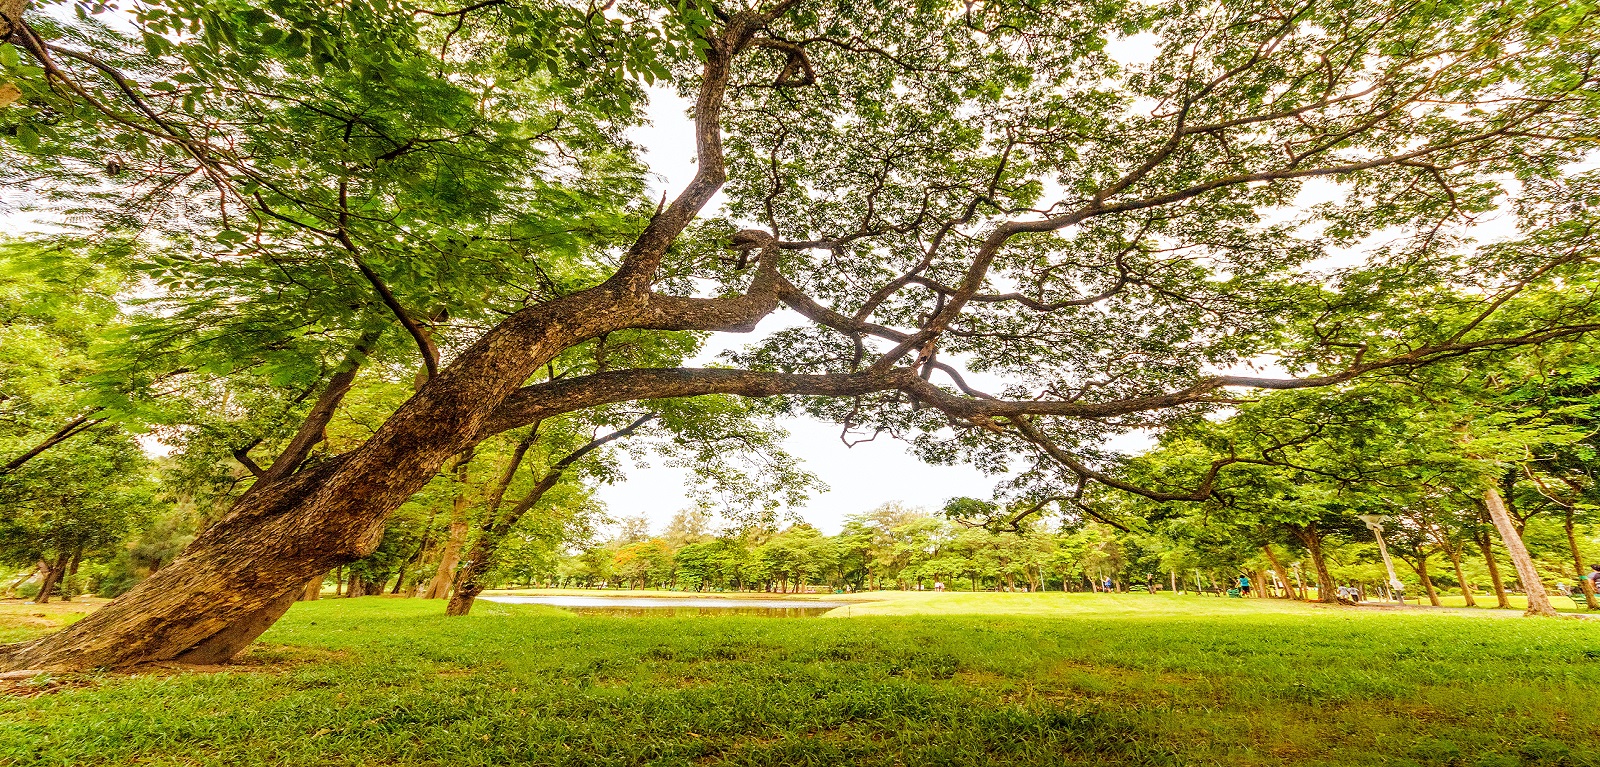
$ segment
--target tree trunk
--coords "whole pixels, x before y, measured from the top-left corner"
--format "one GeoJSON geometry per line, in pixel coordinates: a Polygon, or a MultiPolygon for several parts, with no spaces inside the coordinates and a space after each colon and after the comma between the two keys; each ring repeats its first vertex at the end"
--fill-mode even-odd
{"type": "Polygon", "coordinates": [[[1337,589],[1329,571],[1322,550],[1320,533],[1312,522],[1306,526],[1290,528],[1306,548],[1311,557],[1316,572],[1319,591],[1317,601],[1326,604],[1338,604],[1337,589]]]}
{"type": "Polygon", "coordinates": [[[63,552],[56,558],[55,562],[50,564],[45,571],[40,590],[34,600],[34,604],[45,604],[49,602],[51,593],[65,571],[69,555],[63,552]]]}
{"type": "Polygon", "coordinates": [[[1514,526],[1497,488],[1491,484],[1485,489],[1484,502],[1491,518],[1500,534],[1523,584],[1528,601],[1527,616],[1553,616],[1558,615],[1550,602],[1532,559],[1514,526]]]}
{"type": "Polygon", "coordinates": [[[1271,566],[1287,593],[1286,598],[1303,599],[1301,595],[1295,593],[1292,583],[1289,578],[1289,574],[1269,543],[1263,545],[1263,550],[1266,555],[1271,566]]]}
{"type": "MultiPolygon", "coordinates": [[[[487,500],[484,520],[466,564],[454,582],[454,591],[446,610],[448,616],[468,615],[476,597],[485,589],[484,578],[492,568],[499,544],[520,519],[540,501],[544,495],[558,483],[566,471],[579,460],[605,444],[628,436],[656,417],[658,413],[652,412],[637,419],[624,428],[594,439],[556,462],[523,499],[504,515],[498,513],[505,493],[537,435],[537,427],[517,445],[506,467],[487,500]]],[[[640,577],[641,588],[645,580],[640,577]]]]}
{"type": "Polygon", "coordinates": [[[423,596],[426,599],[441,599],[447,597],[456,574],[456,569],[470,526],[467,511],[468,505],[466,489],[467,469],[471,456],[470,451],[458,459],[452,469],[459,487],[453,501],[450,528],[435,574],[423,596]]]}
{"type": "Polygon", "coordinates": [[[325,577],[325,575],[312,578],[306,583],[299,598],[302,601],[310,601],[320,599],[325,577]]]}
{"type": "Polygon", "coordinates": [[[1505,590],[1503,581],[1493,549],[1493,540],[1486,531],[1475,531],[1474,538],[1485,561],[1497,600],[1496,609],[1509,609],[1511,606],[1508,595],[1505,590]]]}
{"type": "Polygon", "coordinates": [[[1574,524],[1574,515],[1572,506],[1565,507],[1564,527],[1575,569],[1587,608],[1591,610],[1600,609],[1600,602],[1597,598],[1592,580],[1586,576],[1585,565],[1576,538],[1574,524]]]}
{"type": "Polygon", "coordinates": [[[609,284],[520,311],[463,352],[354,451],[316,463],[278,481],[256,484],[226,517],[202,532],[182,555],[119,599],[55,634],[0,649],[0,669],[22,668],[65,669],[117,667],[178,658],[190,649],[204,647],[212,657],[228,657],[270,625],[310,578],[369,554],[381,540],[386,516],[434,477],[444,462],[480,439],[497,407],[558,352],[606,327],[638,322],[642,299],[609,284]]]}
{"type": "Polygon", "coordinates": [[[81,546],[73,551],[70,561],[64,573],[65,577],[60,581],[61,601],[70,602],[73,596],[72,591],[73,587],[72,580],[79,570],[82,551],[81,546]]]}
{"type": "Polygon", "coordinates": [[[493,487],[487,500],[483,523],[466,564],[454,578],[453,590],[445,613],[450,616],[462,616],[468,614],[476,598],[484,588],[484,578],[491,566],[494,556],[503,537],[522,515],[535,504],[559,477],[559,471],[553,471],[537,484],[535,488],[502,519],[498,511],[506,491],[514,479],[528,451],[537,438],[538,425],[518,443],[499,479],[493,487]]]}
{"type": "Polygon", "coordinates": [[[1445,551],[1451,562],[1461,592],[1464,598],[1465,607],[1476,607],[1476,599],[1464,575],[1461,564],[1461,553],[1459,547],[1446,547],[1445,551]]]}
{"type": "Polygon", "coordinates": [[[1418,575],[1421,584],[1430,601],[1430,605],[1441,608],[1442,604],[1427,569],[1427,555],[1419,552],[1416,563],[1407,562],[1418,575]]]}

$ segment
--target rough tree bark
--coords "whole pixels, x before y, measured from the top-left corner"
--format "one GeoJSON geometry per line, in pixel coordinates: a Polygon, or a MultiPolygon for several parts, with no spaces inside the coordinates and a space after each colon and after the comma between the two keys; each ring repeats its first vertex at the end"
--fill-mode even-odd
{"type": "Polygon", "coordinates": [[[28,0],[0,0],[0,42],[12,42],[14,33],[19,31],[21,27],[20,22],[23,16],[24,11],[28,4],[28,0]]]}
{"type": "Polygon", "coordinates": [[[1515,527],[1498,489],[1492,484],[1485,488],[1483,500],[1490,517],[1498,531],[1523,584],[1528,601],[1526,614],[1532,616],[1554,616],[1558,614],[1551,604],[1532,559],[1515,527]]]}

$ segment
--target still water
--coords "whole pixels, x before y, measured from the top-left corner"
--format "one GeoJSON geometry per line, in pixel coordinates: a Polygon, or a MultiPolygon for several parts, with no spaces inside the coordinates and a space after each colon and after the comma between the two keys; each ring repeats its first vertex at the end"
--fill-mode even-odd
{"type": "Polygon", "coordinates": [[[586,614],[641,617],[682,617],[739,615],[773,617],[808,617],[817,616],[850,603],[805,600],[704,598],[554,596],[486,596],[479,599],[503,604],[536,604],[560,607],[575,613],[586,614]]]}

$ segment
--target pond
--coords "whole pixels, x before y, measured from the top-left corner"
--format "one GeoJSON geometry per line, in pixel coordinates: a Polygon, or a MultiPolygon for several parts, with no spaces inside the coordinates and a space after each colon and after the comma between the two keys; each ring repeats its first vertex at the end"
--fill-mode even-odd
{"type": "Polygon", "coordinates": [[[486,596],[479,599],[504,604],[535,604],[559,607],[581,614],[641,617],[683,617],[739,615],[769,617],[813,617],[852,603],[832,601],[765,599],[704,598],[564,596],[486,596]]]}

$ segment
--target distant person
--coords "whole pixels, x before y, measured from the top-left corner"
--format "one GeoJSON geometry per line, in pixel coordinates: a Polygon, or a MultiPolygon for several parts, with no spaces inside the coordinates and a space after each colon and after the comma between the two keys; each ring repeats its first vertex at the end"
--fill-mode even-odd
{"type": "Polygon", "coordinates": [[[1251,588],[1251,584],[1247,575],[1240,575],[1238,581],[1238,586],[1241,596],[1249,596],[1251,588]]]}
{"type": "Polygon", "coordinates": [[[1600,593],[1600,564],[1591,564],[1591,571],[1587,576],[1593,591],[1600,593]]]}
{"type": "Polygon", "coordinates": [[[1102,585],[1103,591],[1110,593],[1113,589],[1113,583],[1112,579],[1108,575],[1104,580],[1102,585]]]}
{"type": "Polygon", "coordinates": [[[934,591],[941,592],[945,590],[945,584],[941,581],[936,580],[934,584],[934,591]]]}

